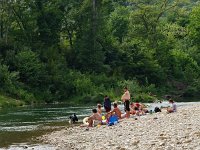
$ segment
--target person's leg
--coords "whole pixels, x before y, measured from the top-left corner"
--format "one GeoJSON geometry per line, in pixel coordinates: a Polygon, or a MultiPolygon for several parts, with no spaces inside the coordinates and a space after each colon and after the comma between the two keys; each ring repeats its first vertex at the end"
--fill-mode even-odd
{"type": "Polygon", "coordinates": [[[126,118],[130,118],[130,111],[126,111],[126,118]]]}
{"type": "Polygon", "coordinates": [[[173,111],[171,108],[167,108],[167,112],[170,113],[174,112],[173,111]]]}
{"type": "Polygon", "coordinates": [[[110,115],[110,112],[108,112],[105,114],[105,118],[108,119],[110,115]]]}
{"type": "Polygon", "coordinates": [[[124,103],[124,110],[126,113],[126,100],[124,103]]]}
{"type": "Polygon", "coordinates": [[[88,127],[92,127],[93,125],[93,120],[90,116],[90,118],[88,118],[88,123],[89,123],[88,127]]]}
{"type": "Polygon", "coordinates": [[[122,114],[121,117],[121,119],[124,119],[126,116],[126,114],[122,114]]]}
{"type": "Polygon", "coordinates": [[[125,106],[126,110],[126,118],[130,118],[130,105],[129,100],[126,100],[125,102],[126,108],[125,106]]]}

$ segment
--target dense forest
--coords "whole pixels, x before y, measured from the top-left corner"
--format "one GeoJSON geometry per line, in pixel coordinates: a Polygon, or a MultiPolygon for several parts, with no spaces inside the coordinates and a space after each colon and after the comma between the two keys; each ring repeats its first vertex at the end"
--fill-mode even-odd
{"type": "Polygon", "coordinates": [[[125,85],[131,90],[133,100],[146,101],[151,101],[164,95],[168,94],[177,97],[193,97],[200,96],[200,3],[196,0],[85,0],[0,0],[0,95],[12,98],[27,104],[59,102],[88,103],[102,101],[103,95],[109,95],[112,100],[117,100],[122,93],[125,85]]]}

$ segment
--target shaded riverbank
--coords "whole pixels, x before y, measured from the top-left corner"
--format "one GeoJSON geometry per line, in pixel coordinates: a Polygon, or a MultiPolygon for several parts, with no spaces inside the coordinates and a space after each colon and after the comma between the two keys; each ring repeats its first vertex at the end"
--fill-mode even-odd
{"type": "Polygon", "coordinates": [[[200,104],[198,103],[178,107],[178,113],[167,114],[164,110],[160,113],[138,117],[137,116],[138,120],[135,120],[135,118],[125,119],[116,125],[108,127],[109,126],[102,126],[88,129],[89,131],[85,130],[86,128],[77,127],[71,128],[66,128],[46,135],[41,138],[45,143],[53,145],[58,149],[80,149],[90,150],[109,149],[113,150],[118,149],[122,150],[143,149],[149,149],[166,150],[170,149],[174,150],[191,149],[200,149],[200,132],[199,127],[200,121],[199,117],[200,113],[200,104]],[[195,113],[191,113],[192,110],[195,113]]]}

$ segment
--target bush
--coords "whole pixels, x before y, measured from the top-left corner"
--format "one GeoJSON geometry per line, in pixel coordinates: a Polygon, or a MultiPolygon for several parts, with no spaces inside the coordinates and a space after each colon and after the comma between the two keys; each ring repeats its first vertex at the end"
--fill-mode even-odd
{"type": "Polygon", "coordinates": [[[4,91],[8,93],[12,94],[15,89],[16,84],[19,76],[18,77],[18,72],[11,72],[8,70],[8,66],[4,65],[0,63],[0,85],[1,85],[0,87],[1,91],[4,91]]]}
{"type": "Polygon", "coordinates": [[[196,88],[198,87],[194,87],[191,86],[187,87],[187,88],[183,95],[185,97],[193,97],[198,94],[199,90],[196,88]]]}
{"type": "Polygon", "coordinates": [[[46,73],[44,65],[39,59],[36,53],[33,52],[29,50],[25,51],[20,51],[16,56],[16,62],[15,66],[16,68],[19,72],[20,77],[20,81],[30,86],[35,87],[42,85],[42,83],[45,78],[46,73]]]}
{"type": "Polygon", "coordinates": [[[148,94],[145,93],[141,93],[136,95],[131,99],[135,102],[138,101],[138,102],[147,103],[151,103],[155,101],[156,99],[157,101],[157,98],[148,94]]]}
{"type": "Polygon", "coordinates": [[[2,108],[8,107],[12,107],[23,106],[25,103],[22,101],[10,98],[6,97],[8,96],[2,96],[0,93],[0,107],[4,107],[2,108]]]}
{"type": "Polygon", "coordinates": [[[122,91],[123,90],[125,86],[126,87],[129,89],[130,93],[138,93],[142,91],[142,89],[139,85],[139,84],[136,79],[132,79],[134,80],[129,80],[119,81],[118,83],[118,87],[120,87],[122,91]]]}
{"type": "Polygon", "coordinates": [[[84,104],[92,104],[103,103],[103,101],[104,95],[100,94],[96,94],[98,95],[87,95],[80,98],[79,103],[84,104]]]}
{"type": "Polygon", "coordinates": [[[25,101],[26,104],[30,104],[34,103],[35,99],[34,95],[32,93],[25,91],[27,90],[19,89],[16,94],[17,94],[17,95],[19,98],[20,99],[24,101],[25,101]]]}
{"type": "Polygon", "coordinates": [[[197,79],[198,76],[200,72],[200,69],[196,61],[188,54],[180,50],[173,50],[172,52],[172,56],[174,59],[173,66],[172,70],[173,68],[174,77],[180,80],[182,79],[188,83],[194,82],[192,81],[196,79],[197,79]]]}

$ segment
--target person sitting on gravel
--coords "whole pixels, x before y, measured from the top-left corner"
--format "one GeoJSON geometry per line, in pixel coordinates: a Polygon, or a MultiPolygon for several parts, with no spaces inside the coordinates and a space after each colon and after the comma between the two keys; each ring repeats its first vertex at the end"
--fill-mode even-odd
{"type": "Polygon", "coordinates": [[[130,107],[130,114],[135,115],[136,114],[135,105],[133,102],[131,102],[130,107]]]}
{"type": "Polygon", "coordinates": [[[114,125],[118,123],[118,119],[119,119],[117,115],[116,116],[115,112],[111,113],[110,113],[109,118],[107,118],[107,122],[106,120],[108,126],[110,126],[114,125]]]}
{"type": "Polygon", "coordinates": [[[118,119],[122,119],[122,115],[121,111],[118,107],[117,103],[115,103],[113,104],[114,108],[111,112],[111,114],[115,113],[117,115],[118,119]]]}
{"type": "Polygon", "coordinates": [[[102,124],[102,117],[97,111],[97,109],[92,109],[93,114],[88,118],[88,123],[89,123],[88,127],[92,127],[94,124],[95,121],[95,124],[102,124]]]}
{"type": "Polygon", "coordinates": [[[134,105],[135,114],[139,116],[142,115],[144,115],[147,111],[147,109],[145,109],[143,104],[142,104],[137,101],[136,102],[134,105]]]}
{"type": "Polygon", "coordinates": [[[135,105],[135,110],[139,110],[139,109],[141,105],[138,101],[136,101],[134,107],[135,105]]]}
{"type": "Polygon", "coordinates": [[[169,103],[172,104],[172,107],[167,108],[167,112],[170,113],[176,112],[177,111],[177,107],[175,102],[171,99],[170,98],[169,103]]]}

